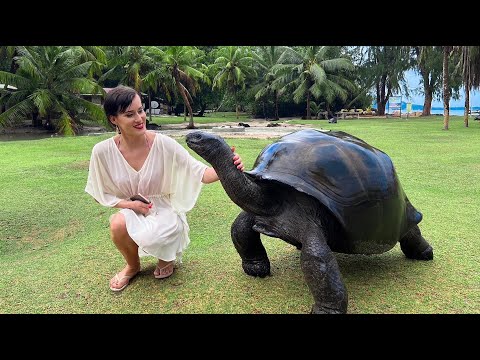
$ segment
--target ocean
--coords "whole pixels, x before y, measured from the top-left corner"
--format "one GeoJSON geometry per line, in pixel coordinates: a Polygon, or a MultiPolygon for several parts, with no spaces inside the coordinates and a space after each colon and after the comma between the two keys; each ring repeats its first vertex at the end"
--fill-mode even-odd
{"type": "MultiPolygon", "coordinates": [[[[464,114],[464,107],[450,107],[450,115],[454,115],[463,116],[464,114]]],[[[439,114],[443,115],[444,111],[443,107],[432,107],[431,110],[431,114],[439,114]]],[[[419,111],[423,111],[423,105],[417,104],[412,104],[412,109],[411,111],[415,112],[419,111]]],[[[402,113],[406,113],[406,103],[402,101],[401,108],[402,113]]],[[[478,106],[472,106],[470,111],[480,111],[480,107],[478,106]]]]}
{"type": "MultiPolygon", "coordinates": [[[[450,115],[454,115],[463,116],[464,114],[465,108],[463,107],[450,107],[449,113],[450,115]]],[[[432,107],[431,112],[431,114],[444,114],[444,108],[442,107],[432,107]]],[[[480,111],[480,107],[471,107],[471,111],[480,111]]],[[[413,111],[422,111],[424,107],[420,105],[420,110],[412,110],[413,111]]],[[[413,109],[413,105],[412,104],[412,109],[413,109]]]]}

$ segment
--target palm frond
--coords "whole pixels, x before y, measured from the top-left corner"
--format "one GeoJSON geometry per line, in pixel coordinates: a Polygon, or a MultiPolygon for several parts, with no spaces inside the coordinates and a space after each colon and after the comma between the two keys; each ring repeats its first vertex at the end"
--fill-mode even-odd
{"type": "Polygon", "coordinates": [[[35,106],[38,110],[41,116],[45,116],[49,110],[55,102],[55,100],[50,91],[45,89],[36,89],[29,97],[35,106]]]}
{"type": "Polygon", "coordinates": [[[29,99],[27,99],[11,107],[1,114],[0,115],[0,126],[6,126],[20,122],[25,119],[28,118],[35,109],[33,102],[29,99]]]}
{"type": "Polygon", "coordinates": [[[31,85],[31,81],[24,77],[19,75],[3,71],[0,71],[0,81],[1,83],[16,87],[16,88],[20,89],[29,87],[31,85]]]}
{"type": "Polygon", "coordinates": [[[300,103],[303,99],[308,90],[308,82],[309,81],[305,80],[300,83],[300,85],[294,90],[293,95],[293,99],[296,103],[300,103]]]}

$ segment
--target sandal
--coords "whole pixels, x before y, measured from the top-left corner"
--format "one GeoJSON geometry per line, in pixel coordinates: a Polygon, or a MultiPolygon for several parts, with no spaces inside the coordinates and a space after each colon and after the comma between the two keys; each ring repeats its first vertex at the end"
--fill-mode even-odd
{"type": "Polygon", "coordinates": [[[174,261],[172,261],[168,263],[164,267],[160,268],[158,264],[157,265],[154,273],[154,276],[156,279],[161,279],[166,278],[172,275],[174,271],[174,261]],[[156,274],[155,273],[156,272],[158,272],[158,275],[156,274]]]}
{"type": "Polygon", "coordinates": [[[129,281],[137,274],[131,275],[125,275],[121,277],[119,277],[118,272],[114,277],[115,281],[117,284],[125,280],[126,279],[128,280],[123,286],[119,288],[115,288],[110,285],[110,290],[114,291],[115,292],[121,291],[126,288],[129,284],[129,281]]]}

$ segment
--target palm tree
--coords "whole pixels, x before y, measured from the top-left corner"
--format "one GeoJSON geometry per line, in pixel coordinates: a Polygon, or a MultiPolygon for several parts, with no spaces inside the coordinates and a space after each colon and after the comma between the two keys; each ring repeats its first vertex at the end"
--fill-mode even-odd
{"type": "MultiPolygon", "coordinates": [[[[0,71],[6,71],[12,73],[16,72],[15,58],[17,54],[16,53],[15,46],[0,46],[0,71]]],[[[0,115],[5,109],[5,105],[0,106],[0,115]]],[[[3,90],[8,90],[8,84],[4,84],[3,90]]]]}
{"type": "Polygon", "coordinates": [[[253,64],[253,59],[248,48],[235,46],[224,47],[218,49],[218,57],[217,57],[212,67],[215,74],[213,81],[213,89],[217,88],[221,89],[225,88],[228,93],[232,94],[234,98],[237,120],[239,116],[239,107],[237,95],[239,90],[245,88],[247,77],[255,75],[255,71],[252,66],[253,64]]]}
{"type": "Polygon", "coordinates": [[[179,95],[182,97],[184,104],[188,110],[190,118],[187,128],[191,129],[195,128],[193,120],[193,113],[192,109],[193,97],[199,84],[198,81],[202,80],[208,83],[209,79],[205,74],[203,69],[199,70],[204,65],[200,62],[203,52],[194,47],[188,46],[169,46],[164,50],[157,48],[150,48],[151,53],[156,55],[158,58],[162,58],[167,70],[172,86],[166,88],[176,88],[179,95]]]}
{"type": "Polygon", "coordinates": [[[261,80],[254,88],[255,94],[255,101],[271,95],[274,101],[274,119],[279,121],[278,104],[278,99],[281,93],[278,88],[274,86],[274,81],[278,78],[273,66],[277,65],[283,51],[283,47],[273,46],[262,46],[257,49],[257,51],[252,53],[253,58],[256,60],[256,63],[259,68],[262,75],[261,80]]]}
{"type": "Polygon", "coordinates": [[[464,122],[465,127],[469,126],[468,120],[470,105],[470,92],[472,88],[478,88],[480,85],[480,47],[476,46],[461,46],[458,50],[460,51],[461,55],[460,61],[457,66],[457,67],[461,69],[464,84],[465,92],[465,99],[464,122]]]}
{"type": "Polygon", "coordinates": [[[449,104],[450,98],[449,75],[449,60],[450,54],[453,48],[452,46],[444,46],[443,49],[443,92],[444,114],[444,125],[443,130],[449,130],[449,104]]]}
{"type": "Polygon", "coordinates": [[[84,61],[85,50],[81,47],[47,46],[36,46],[34,47],[17,47],[18,56],[16,60],[19,70],[14,74],[0,70],[0,82],[14,86],[18,89],[12,92],[3,91],[0,101],[9,108],[0,115],[0,125],[17,122],[24,118],[32,117],[33,126],[42,126],[42,121],[37,116],[46,117],[46,124],[52,126],[61,134],[72,135],[78,132],[78,126],[81,122],[81,116],[86,115],[91,119],[103,124],[107,123],[105,115],[99,106],[78,96],[82,93],[90,93],[103,94],[103,89],[88,75],[94,65],[101,66],[94,60],[84,61]]]}
{"type": "Polygon", "coordinates": [[[142,87],[142,79],[154,66],[154,62],[149,55],[146,47],[140,46],[128,46],[124,47],[112,47],[108,49],[109,55],[108,66],[109,70],[104,73],[100,78],[98,82],[101,84],[108,80],[114,80],[120,83],[131,87],[140,92],[142,87]]]}
{"type": "Polygon", "coordinates": [[[326,46],[309,46],[305,47],[294,48],[286,47],[279,60],[280,65],[275,67],[280,77],[277,81],[285,84],[284,89],[288,87],[294,87],[293,98],[296,103],[298,103],[306,98],[306,118],[311,120],[311,108],[310,103],[312,95],[315,99],[325,98],[326,106],[338,97],[345,101],[348,95],[348,90],[354,90],[355,86],[346,78],[345,74],[355,68],[350,59],[339,57],[339,48],[326,46]]]}

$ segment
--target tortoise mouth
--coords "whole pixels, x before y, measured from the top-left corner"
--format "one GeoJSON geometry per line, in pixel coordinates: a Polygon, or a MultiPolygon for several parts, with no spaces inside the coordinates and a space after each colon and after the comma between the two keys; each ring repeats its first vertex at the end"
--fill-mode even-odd
{"type": "Polygon", "coordinates": [[[198,144],[201,140],[202,138],[202,133],[199,131],[195,131],[188,133],[186,136],[186,142],[189,147],[196,146],[198,146],[198,144]]]}
{"type": "Polygon", "coordinates": [[[195,131],[194,132],[188,133],[186,136],[186,145],[200,155],[205,154],[204,137],[201,131],[195,131]]]}
{"type": "Polygon", "coordinates": [[[222,157],[227,151],[226,149],[230,149],[223,139],[219,136],[202,131],[194,131],[186,134],[186,143],[188,147],[194,151],[204,159],[212,165],[221,161],[222,157]]]}

